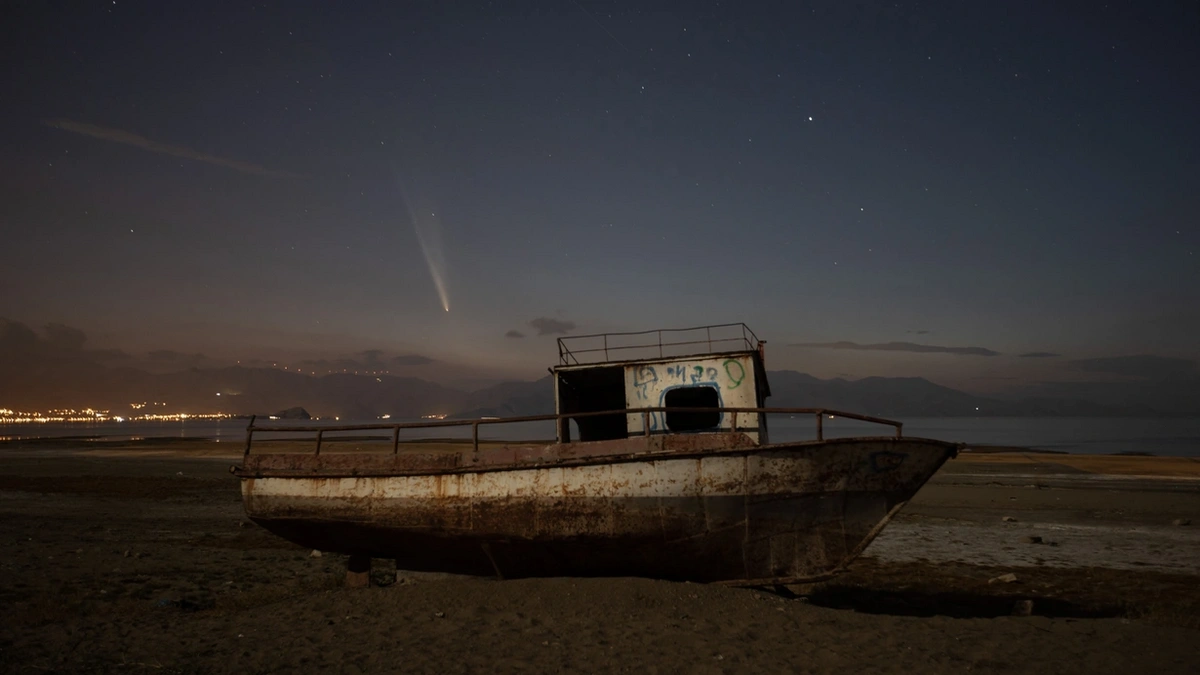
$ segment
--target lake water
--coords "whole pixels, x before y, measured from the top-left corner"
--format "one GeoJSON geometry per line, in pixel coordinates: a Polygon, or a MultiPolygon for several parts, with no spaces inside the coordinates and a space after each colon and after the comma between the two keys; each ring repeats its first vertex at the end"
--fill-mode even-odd
{"type": "MultiPolygon", "coordinates": [[[[1018,446],[1085,454],[1110,454],[1122,452],[1145,452],[1165,456],[1200,456],[1200,418],[1048,418],[958,417],[954,418],[912,418],[904,420],[904,435],[975,444],[1018,446]]],[[[244,442],[247,419],[230,419],[215,421],[153,422],[0,425],[0,441],[27,438],[88,438],[120,440],[134,438],[204,438],[239,444],[244,442]]],[[[493,440],[525,440],[554,438],[553,423],[484,424],[480,428],[480,438],[493,440]]],[[[771,442],[815,439],[815,422],[812,416],[790,416],[772,415],[769,420],[771,442]]],[[[874,435],[890,435],[891,427],[840,419],[824,419],[824,437],[874,435]]],[[[470,438],[471,428],[467,426],[406,430],[401,434],[404,439],[433,438],[470,438]]],[[[279,426],[385,424],[381,420],[350,421],[312,422],[271,421],[258,423],[279,426]]],[[[390,431],[379,431],[379,435],[389,435],[390,431]]]]}

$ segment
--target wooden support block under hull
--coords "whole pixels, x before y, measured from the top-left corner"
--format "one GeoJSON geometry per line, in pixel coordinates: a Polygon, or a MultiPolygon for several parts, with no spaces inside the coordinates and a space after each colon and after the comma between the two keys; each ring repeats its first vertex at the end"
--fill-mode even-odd
{"type": "Polygon", "coordinates": [[[351,555],[347,562],[347,568],[345,585],[349,588],[362,588],[369,587],[370,583],[371,561],[370,556],[362,555],[351,555]]]}

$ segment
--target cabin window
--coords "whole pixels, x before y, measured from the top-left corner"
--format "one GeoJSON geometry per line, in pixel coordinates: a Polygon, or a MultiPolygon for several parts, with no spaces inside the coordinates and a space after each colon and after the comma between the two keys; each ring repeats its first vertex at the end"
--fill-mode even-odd
{"type": "MultiPolygon", "coordinates": [[[[666,392],[663,405],[668,408],[720,408],[720,400],[717,390],[710,386],[690,386],[671,389],[666,392]]],[[[697,431],[714,429],[720,425],[721,413],[713,411],[668,411],[665,415],[667,428],[673,432],[697,431]]]]}

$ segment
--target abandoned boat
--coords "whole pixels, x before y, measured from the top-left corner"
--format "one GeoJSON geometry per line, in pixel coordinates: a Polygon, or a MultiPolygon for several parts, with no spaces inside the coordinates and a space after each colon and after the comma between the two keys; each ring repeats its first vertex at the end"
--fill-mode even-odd
{"type": "Polygon", "coordinates": [[[901,422],[818,408],[769,408],[763,343],[743,323],[708,327],[560,338],[558,366],[551,368],[556,406],[555,415],[328,427],[248,426],[244,458],[231,472],[240,477],[246,515],[272,533],[309,548],[350,555],[350,574],[364,580],[370,558],[394,558],[398,569],[518,578],[536,576],[634,576],[747,585],[799,583],[829,578],[859,555],[898,511],[960,447],[954,443],[903,436],[901,422]],[[554,420],[556,441],[489,443],[478,440],[481,425],[554,420]],[[811,415],[815,421],[814,440],[770,443],[767,415],[811,415]],[[822,422],[829,415],[892,426],[890,435],[825,439],[822,422]],[[472,439],[437,447],[401,441],[401,430],[470,426],[472,439]],[[292,446],[265,450],[261,438],[308,433],[301,453],[292,446]],[[350,452],[333,450],[352,434],[377,433],[350,452]]]}

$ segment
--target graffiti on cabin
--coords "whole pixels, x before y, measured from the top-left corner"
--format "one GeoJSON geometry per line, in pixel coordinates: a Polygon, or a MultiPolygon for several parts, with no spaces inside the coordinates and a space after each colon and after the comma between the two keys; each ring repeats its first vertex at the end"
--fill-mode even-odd
{"type": "Polygon", "coordinates": [[[745,378],[746,374],[745,368],[740,360],[731,358],[724,361],[723,366],[726,375],[730,381],[728,388],[733,389],[739,387],[745,378]]]}
{"type": "MultiPolygon", "coordinates": [[[[652,364],[631,364],[625,367],[626,391],[626,405],[630,408],[653,407],[668,407],[667,392],[686,387],[707,387],[716,391],[716,407],[752,408],[757,406],[756,389],[753,385],[753,367],[749,355],[723,358],[684,358],[652,364]]],[[[646,417],[651,433],[668,431],[664,413],[651,413],[647,415],[633,413],[628,416],[628,431],[632,434],[645,432],[643,422],[646,417]]],[[[741,430],[758,428],[758,415],[746,413],[738,416],[737,428],[741,430]]],[[[731,429],[732,419],[731,414],[722,414],[717,428],[731,429]]]]}

